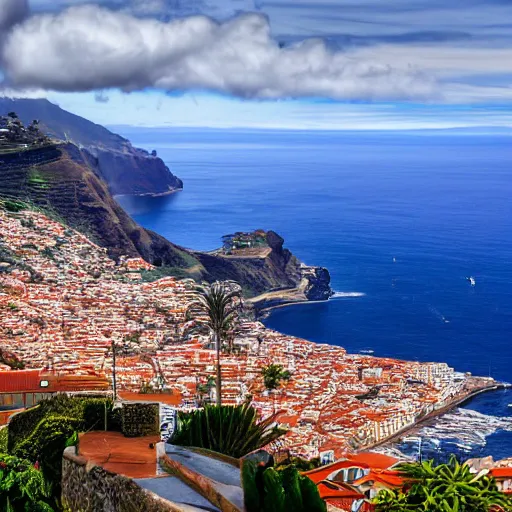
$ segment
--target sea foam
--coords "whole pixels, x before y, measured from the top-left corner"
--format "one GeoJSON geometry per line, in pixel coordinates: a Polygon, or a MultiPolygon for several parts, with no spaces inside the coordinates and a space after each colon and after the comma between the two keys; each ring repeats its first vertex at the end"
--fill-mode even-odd
{"type": "Polygon", "coordinates": [[[334,292],[332,296],[331,295],[331,299],[342,298],[349,298],[362,297],[366,295],[365,293],[359,292],[334,292]]]}

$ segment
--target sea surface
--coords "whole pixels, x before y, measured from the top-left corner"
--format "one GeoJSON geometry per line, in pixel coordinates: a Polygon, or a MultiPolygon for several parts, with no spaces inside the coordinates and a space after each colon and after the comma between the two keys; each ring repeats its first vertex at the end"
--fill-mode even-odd
{"type": "MultiPolygon", "coordinates": [[[[116,128],[138,146],[157,151],[175,174],[184,180],[184,191],[166,197],[154,198],[119,197],[119,201],[138,222],[181,245],[205,251],[220,246],[220,236],[242,230],[273,229],[285,238],[286,244],[305,263],[328,267],[337,297],[329,301],[276,309],[265,323],[271,328],[315,341],[342,346],[352,353],[370,349],[375,355],[424,361],[443,361],[461,371],[512,382],[512,137],[505,135],[485,135],[445,132],[326,132],[116,128]],[[477,281],[474,287],[467,281],[470,275],[477,281]]],[[[459,448],[471,455],[492,454],[495,458],[512,457],[512,390],[482,395],[444,421],[457,426],[458,435],[448,436],[437,430],[424,432],[424,439],[438,437],[447,451],[459,448]],[[478,439],[468,437],[467,432],[482,433],[478,439]]]]}

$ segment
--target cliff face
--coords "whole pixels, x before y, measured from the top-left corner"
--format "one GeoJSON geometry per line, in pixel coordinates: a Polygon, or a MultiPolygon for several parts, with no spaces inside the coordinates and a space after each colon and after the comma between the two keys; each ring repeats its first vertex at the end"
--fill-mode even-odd
{"type": "Polygon", "coordinates": [[[136,224],[112,197],[99,169],[93,165],[90,154],[72,144],[62,144],[58,146],[0,155],[0,197],[18,199],[51,212],[63,220],[67,224],[89,236],[97,244],[107,248],[110,255],[115,259],[124,254],[131,256],[142,256],[148,261],[179,267],[188,267],[190,262],[186,253],[155,233],[145,230],[136,224]]]}
{"type": "Polygon", "coordinates": [[[323,267],[307,267],[303,274],[303,278],[305,278],[307,282],[304,292],[306,298],[312,301],[327,300],[334,294],[330,286],[330,275],[328,270],[323,267]]]}
{"type": "Polygon", "coordinates": [[[12,99],[0,97],[0,115],[14,111],[26,125],[34,119],[40,120],[40,129],[57,140],[70,141],[89,152],[94,159],[97,170],[106,182],[112,194],[164,194],[183,188],[183,182],[172,174],[161,159],[152,156],[143,150],[134,148],[128,140],[101,126],[66,111],[44,99],[12,99]]]}
{"type": "Polygon", "coordinates": [[[145,154],[145,152],[133,148],[128,152],[123,152],[94,147],[87,148],[95,160],[97,167],[109,186],[112,195],[161,195],[170,193],[183,188],[183,182],[171,173],[160,158],[145,154]]]}

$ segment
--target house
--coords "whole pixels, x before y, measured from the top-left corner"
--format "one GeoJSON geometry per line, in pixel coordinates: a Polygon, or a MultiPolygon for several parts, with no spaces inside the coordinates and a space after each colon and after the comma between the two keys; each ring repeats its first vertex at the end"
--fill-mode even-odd
{"type": "Polygon", "coordinates": [[[497,486],[500,491],[506,494],[512,494],[512,465],[508,467],[495,467],[490,469],[490,474],[496,481],[497,486]]]}
{"type": "Polygon", "coordinates": [[[43,400],[61,392],[106,391],[110,388],[109,381],[104,377],[96,375],[61,375],[36,369],[29,370],[5,371],[0,372],[0,411],[5,413],[0,418],[0,423],[6,420],[7,413],[33,406],[43,400]]]}
{"type": "Polygon", "coordinates": [[[367,452],[354,455],[350,455],[332,464],[309,471],[303,474],[317,484],[321,496],[329,505],[353,512],[364,512],[372,510],[370,502],[383,488],[397,488],[403,486],[403,481],[394,467],[402,461],[384,454],[367,452]]]}

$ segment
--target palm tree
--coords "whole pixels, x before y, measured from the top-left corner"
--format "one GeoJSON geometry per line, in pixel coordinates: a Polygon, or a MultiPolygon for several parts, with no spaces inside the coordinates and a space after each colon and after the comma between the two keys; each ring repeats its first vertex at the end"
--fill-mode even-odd
{"type": "Polygon", "coordinates": [[[222,403],[221,395],[222,385],[220,355],[223,342],[231,331],[238,314],[239,304],[236,300],[241,298],[241,293],[239,285],[231,281],[218,282],[218,281],[206,287],[199,288],[200,294],[198,300],[192,303],[189,308],[196,308],[203,312],[207,318],[205,324],[209,330],[216,349],[216,402],[219,407],[222,403]]]}
{"type": "MultiPolygon", "coordinates": [[[[287,370],[285,370],[283,366],[279,364],[270,364],[262,368],[262,372],[264,384],[265,388],[270,392],[277,390],[281,385],[283,381],[289,381],[291,377],[291,373],[287,370]]],[[[276,409],[276,398],[274,394],[274,413],[276,409]]]]}
{"type": "Polygon", "coordinates": [[[512,510],[512,499],[499,491],[493,478],[488,476],[488,471],[484,470],[476,475],[471,473],[468,466],[457,461],[456,457],[452,455],[448,463],[434,466],[432,461],[426,461],[422,463],[410,463],[401,465],[398,469],[405,482],[404,489],[381,491],[374,501],[376,512],[397,512],[413,510],[427,510],[431,512],[483,512],[512,510]]]}
{"type": "Polygon", "coordinates": [[[263,367],[261,372],[263,376],[264,384],[265,388],[269,391],[277,390],[281,385],[282,381],[289,381],[291,377],[291,373],[287,370],[284,370],[283,366],[279,364],[270,364],[264,367],[263,367]]]}

